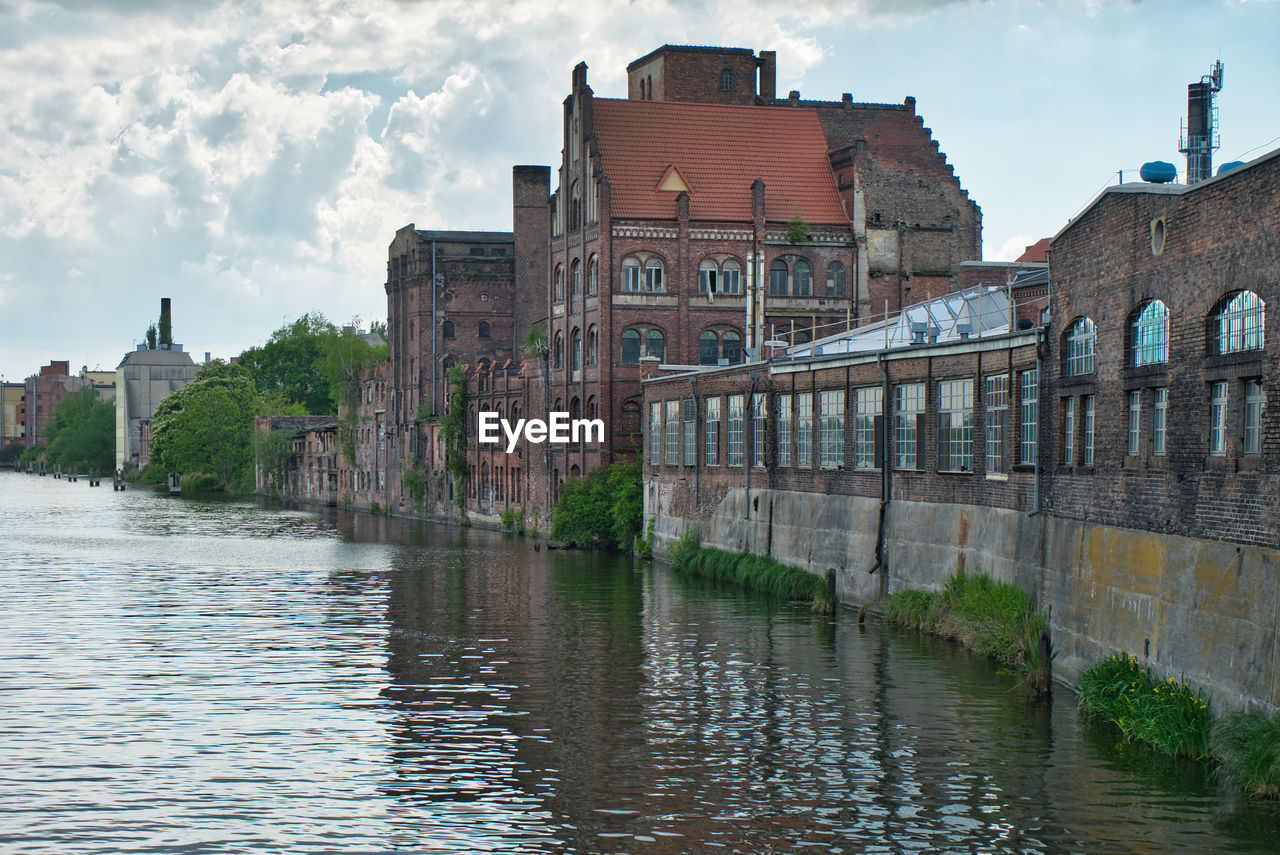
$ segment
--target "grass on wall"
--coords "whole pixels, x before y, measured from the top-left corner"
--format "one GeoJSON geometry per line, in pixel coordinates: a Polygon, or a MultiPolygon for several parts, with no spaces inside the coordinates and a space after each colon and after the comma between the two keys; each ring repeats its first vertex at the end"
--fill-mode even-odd
{"type": "Polygon", "coordinates": [[[1212,755],[1218,765],[1218,774],[1223,780],[1256,798],[1280,799],[1280,715],[1255,711],[1231,713],[1214,723],[1210,740],[1212,755]]]}
{"type": "Polygon", "coordinates": [[[762,556],[749,553],[734,553],[700,546],[696,531],[689,529],[669,549],[668,560],[678,572],[734,583],[746,588],[789,600],[809,603],[816,612],[833,613],[835,604],[826,580],[801,568],[780,563],[770,556],[762,556]]]}
{"type": "Polygon", "coordinates": [[[1169,756],[1202,759],[1209,757],[1212,719],[1208,701],[1196,690],[1172,677],[1161,679],[1140,665],[1135,656],[1116,653],[1083,671],[1079,679],[1079,708],[1084,715],[1109,721],[1119,729],[1127,741],[1144,743],[1169,756]]]}

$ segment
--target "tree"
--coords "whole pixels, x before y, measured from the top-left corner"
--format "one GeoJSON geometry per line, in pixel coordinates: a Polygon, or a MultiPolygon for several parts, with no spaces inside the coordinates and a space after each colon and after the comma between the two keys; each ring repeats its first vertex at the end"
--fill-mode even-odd
{"type": "Polygon", "coordinates": [[[600,546],[629,551],[641,529],[642,505],[641,469],[639,463],[627,462],[598,467],[579,479],[571,479],[564,484],[553,512],[552,537],[585,547],[600,546]]]}
{"type": "Polygon", "coordinates": [[[47,463],[60,465],[66,471],[88,472],[91,468],[101,473],[113,471],[115,456],[115,409],[112,403],[101,399],[95,389],[87,385],[61,399],[53,413],[45,434],[47,443],[45,458],[47,463]]]}
{"type": "Polygon", "coordinates": [[[249,371],[257,388],[271,408],[273,414],[283,414],[299,406],[304,414],[329,415],[336,413],[336,405],[331,393],[330,382],[322,367],[326,354],[326,347],[337,331],[320,313],[309,313],[275,331],[264,346],[251,348],[240,354],[237,363],[249,371]]]}
{"type": "Polygon", "coordinates": [[[152,424],[152,460],[164,470],[189,475],[203,474],[213,476],[222,489],[231,489],[250,480],[253,461],[253,428],[259,400],[252,377],[243,367],[212,360],[198,370],[192,383],[166,397],[156,409],[152,424]]]}
{"type": "Polygon", "coordinates": [[[145,339],[148,350],[153,350],[157,349],[158,338],[157,337],[157,328],[155,324],[151,324],[147,329],[145,335],[145,339]]]}

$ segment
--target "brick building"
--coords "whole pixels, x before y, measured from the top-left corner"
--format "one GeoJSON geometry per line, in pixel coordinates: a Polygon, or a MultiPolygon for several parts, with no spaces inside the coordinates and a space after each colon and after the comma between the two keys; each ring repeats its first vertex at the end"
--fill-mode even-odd
{"type": "Polygon", "coordinates": [[[70,361],[60,360],[41,367],[39,373],[26,379],[23,397],[24,441],[26,449],[45,441],[45,429],[57,406],[65,396],[76,391],[89,382],[85,378],[70,375],[70,361]]]}

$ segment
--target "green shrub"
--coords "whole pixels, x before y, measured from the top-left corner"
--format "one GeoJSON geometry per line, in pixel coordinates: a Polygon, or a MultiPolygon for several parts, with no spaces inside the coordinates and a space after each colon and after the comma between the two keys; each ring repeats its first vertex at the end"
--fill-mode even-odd
{"type": "Polygon", "coordinates": [[[518,508],[508,507],[501,512],[501,520],[504,527],[509,531],[522,535],[526,533],[525,514],[523,508],[518,508]]]}
{"type": "Polygon", "coordinates": [[[1255,711],[1228,714],[1215,723],[1211,740],[1213,757],[1219,762],[1218,773],[1223,780],[1257,798],[1280,799],[1280,715],[1255,711]]]}
{"type": "Polygon", "coordinates": [[[749,590],[753,590],[790,600],[809,602],[816,610],[829,613],[834,610],[834,603],[825,579],[795,566],[782,564],[771,557],[746,553],[732,553],[712,548],[704,548],[699,545],[697,533],[689,528],[668,552],[668,560],[678,572],[737,584],[749,590]]]}
{"type": "Polygon", "coordinates": [[[1111,722],[1118,728],[1127,741],[1145,743],[1170,756],[1201,759],[1209,756],[1209,738],[1212,718],[1208,702],[1199,690],[1192,692],[1190,687],[1172,677],[1162,680],[1140,665],[1135,657],[1117,653],[1095,664],[1081,674],[1079,681],[1079,708],[1083,715],[1111,722]]]}
{"type": "Polygon", "coordinates": [[[639,462],[622,462],[594,468],[583,478],[571,479],[564,484],[553,510],[551,537],[584,548],[603,547],[630,552],[641,529],[642,499],[639,462]]]}

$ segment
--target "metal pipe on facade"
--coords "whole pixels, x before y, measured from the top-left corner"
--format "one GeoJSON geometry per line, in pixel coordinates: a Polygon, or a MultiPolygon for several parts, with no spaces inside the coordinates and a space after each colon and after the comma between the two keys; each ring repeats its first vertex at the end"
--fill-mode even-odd
{"type": "Polygon", "coordinates": [[[437,378],[438,370],[437,337],[438,333],[437,324],[437,302],[436,241],[432,239],[431,246],[432,257],[431,262],[431,308],[432,330],[432,390],[431,409],[434,415],[437,411],[437,378]]]}
{"type": "Polygon", "coordinates": [[[1044,331],[1042,326],[1037,332],[1036,353],[1037,410],[1036,417],[1036,452],[1033,464],[1033,507],[1027,516],[1034,516],[1041,513],[1041,468],[1040,461],[1042,452],[1044,448],[1044,417],[1041,349],[1044,341],[1044,331]]]}

